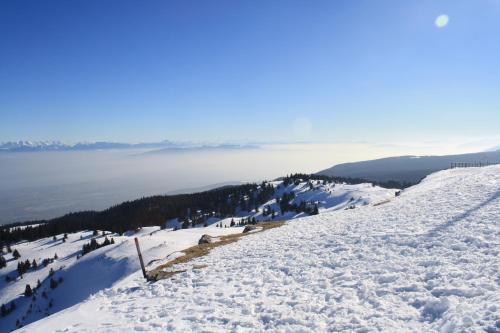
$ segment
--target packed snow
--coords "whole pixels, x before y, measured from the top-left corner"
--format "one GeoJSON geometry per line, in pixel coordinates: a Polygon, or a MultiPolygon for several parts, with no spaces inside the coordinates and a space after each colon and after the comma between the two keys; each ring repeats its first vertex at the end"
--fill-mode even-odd
{"type": "MultiPolygon", "coordinates": [[[[235,243],[215,249],[208,255],[174,268],[187,270],[171,278],[153,283],[145,282],[139,270],[76,305],[22,328],[20,332],[128,332],[136,331],[213,332],[225,331],[244,332],[276,331],[281,332],[316,332],[337,331],[360,332],[382,331],[387,332],[498,332],[500,328],[500,223],[500,165],[491,167],[445,170],[429,176],[419,184],[378,205],[358,205],[356,209],[325,211],[318,215],[292,220],[282,227],[244,237],[235,243]]],[[[208,227],[220,231],[233,229],[208,227]]],[[[100,250],[90,253],[97,257],[100,250]]]]}

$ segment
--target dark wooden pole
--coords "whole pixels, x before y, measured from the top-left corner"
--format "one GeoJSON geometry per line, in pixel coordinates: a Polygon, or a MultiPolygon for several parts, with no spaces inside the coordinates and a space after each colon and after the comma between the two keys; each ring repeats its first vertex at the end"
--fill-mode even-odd
{"type": "Polygon", "coordinates": [[[140,249],[139,242],[137,237],[134,238],[135,243],[139,258],[143,274],[144,277],[147,281],[147,277],[146,270],[144,264],[143,258],[140,249]]]}

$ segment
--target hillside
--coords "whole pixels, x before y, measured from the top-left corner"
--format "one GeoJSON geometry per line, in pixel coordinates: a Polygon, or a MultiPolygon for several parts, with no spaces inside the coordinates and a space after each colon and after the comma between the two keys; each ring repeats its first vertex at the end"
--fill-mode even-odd
{"type": "Polygon", "coordinates": [[[340,164],[319,172],[317,174],[322,175],[342,177],[362,178],[371,181],[377,181],[379,182],[392,180],[414,184],[431,173],[449,168],[452,163],[485,163],[496,164],[500,163],[500,150],[493,151],[456,155],[434,156],[405,156],[393,157],[357,162],[340,164]]]}
{"type": "Polygon", "coordinates": [[[143,228],[139,233],[131,233],[121,236],[114,234],[100,235],[93,237],[90,231],[68,234],[68,239],[64,243],[62,234],[55,241],[51,238],[46,238],[33,242],[25,242],[12,247],[21,253],[20,261],[35,259],[39,263],[36,269],[31,268],[20,279],[16,271],[17,260],[13,260],[10,256],[6,256],[9,262],[6,268],[0,270],[0,304],[6,304],[8,309],[11,303],[15,303],[16,309],[4,317],[0,319],[0,332],[8,332],[16,327],[16,321],[25,324],[35,321],[83,301],[91,295],[114,284],[140,269],[133,237],[139,237],[144,255],[147,260],[161,259],[172,253],[196,244],[203,233],[207,233],[213,236],[224,235],[241,232],[242,228],[216,228],[209,230],[196,229],[180,230],[176,232],[160,231],[158,227],[143,228]],[[115,244],[103,247],[84,255],[80,258],[82,246],[87,243],[94,237],[98,243],[103,243],[105,236],[113,240],[115,244]],[[27,284],[33,287],[35,298],[25,297],[23,293],[27,284]],[[58,258],[46,266],[41,263],[44,258],[53,258],[56,253],[58,258]],[[52,278],[59,283],[55,289],[50,286],[50,270],[54,272],[52,278]],[[9,282],[5,281],[6,275],[16,279],[9,282]],[[41,286],[35,291],[38,279],[41,286]]]}
{"type": "Polygon", "coordinates": [[[333,211],[294,220],[279,228],[246,237],[235,243],[214,250],[208,255],[177,267],[187,271],[171,278],[153,283],[145,283],[139,272],[77,305],[23,328],[19,332],[51,332],[57,330],[73,332],[172,331],[180,332],[203,331],[343,331],[368,332],[373,331],[396,332],[497,332],[500,328],[500,288],[498,284],[500,233],[500,165],[481,168],[455,169],[435,173],[385,204],[362,206],[355,209],[333,211]]]}
{"type": "Polygon", "coordinates": [[[11,245],[11,251],[17,250],[22,256],[18,259],[13,258],[13,253],[3,253],[8,266],[0,269],[0,305],[4,303],[8,310],[13,302],[17,309],[0,318],[0,332],[7,332],[16,327],[18,319],[20,325],[25,325],[82,302],[93,294],[120,283],[140,269],[133,238],[139,237],[146,263],[153,261],[149,267],[159,264],[162,260],[175,258],[179,251],[195,244],[204,233],[214,236],[242,233],[243,228],[230,225],[267,220],[286,220],[308,216],[306,212],[293,210],[299,208],[303,201],[306,209],[312,205],[317,205],[319,213],[377,203],[394,197],[395,190],[384,189],[370,184],[359,184],[353,185],[325,182],[317,180],[288,182],[282,180],[270,182],[266,185],[267,189],[273,189],[273,195],[259,205],[256,210],[248,211],[238,208],[233,216],[221,218],[200,216],[200,223],[195,224],[190,220],[176,218],[168,220],[161,226],[143,227],[137,232],[127,232],[120,234],[106,231],[104,236],[102,231],[80,231],[68,234],[65,240],[63,234],[31,241],[23,241],[11,245]],[[80,258],[83,246],[93,239],[99,244],[103,243],[105,238],[112,239],[114,243],[100,248],[84,255],[80,258]],[[18,263],[26,261],[38,263],[36,268],[31,267],[20,277],[16,270],[18,263]],[[23,293],[27,284],[34,289],[40,279],[40,286],[34,293],[36,297],[25,297],[23,293]],[[282,212],[279,200],[284,194],[291,195],[287,200],[288,210],[282,212]],[[50,287],[51,278],[57,281],[62,280],[55,289],[50,287]],[[50,260],[46,266],[42,264],[43,259],[50,260]],[[181,229],[188,220],[187,229],[181,229]],[[49,276],[52,269],[55,273],[49,276]],[[57,259],[52,260],[57,255],[57,259]]]}
{"type": "MultiPolygon", "coordinates": [[[[163,226],[167,220],[178,219],[192,227],[206,224],[208,218],[248,217],[260,219],[289,218],[301,213],[312,214],[315,207],[328,209],[339,205],[346,198],[352,200],[355,205],[360,193],[370,193],[370,197],[378,193],[393,195],[396,190],[386,190],[370,184],[362,184],[365,180],[324,177],[314,176],[318,178],[311,182],[311,175],[297,174],[285,177],[279,181],[226,186],[202,192],[184,194],[151,196],[125,202],[101,211],[87,211],[71,213],[49,220],[33,221],[26,225],[22,223],[0,226],[0,244],[25,240],[35,240],[63,233],[100,229],[119,233],[145,226],[163,226]],[[278,205],[278,201],[289,203],[286,205],[278,205]],[[351,190],[353,196],[347,198],[351,190]]],[[[398,187],[398,183],[387,183],[385,187],[398,187]]],[[[361,199],[358,204],[367,203],[361,199]]]]}

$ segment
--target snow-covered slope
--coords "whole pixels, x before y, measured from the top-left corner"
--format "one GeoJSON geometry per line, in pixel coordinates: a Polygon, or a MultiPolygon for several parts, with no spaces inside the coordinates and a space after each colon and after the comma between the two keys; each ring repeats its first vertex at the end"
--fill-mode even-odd
{"type": "Polygon", "coordinates": [[[246,237],[235,243],[216,249],[206,256],[184,265],[186,272],[155,283],[145,283],[137,271],[125,280],[77,305],[23,328],[20,332],[125,332],[138,331],[213,332],[226,331],[245,332],[276,331],[280,332],[327,331],[368,332],[374,331],[395,332],[498,332],[500,328],[500,220],[500,165],[482,168],[458,169],[439,172],[428,177],[420,184],[405,191],[400,196],[385,204],[331,212],[292,221],[280,228],[246,237]],[[207,265],[204,269],[191,270],[192,264],[207,265]]]}
{"type": "MultiPolygon", "coordinates": [[[[108,232],[106,237],[114,239],[115,244],[100,248],[78,259],[83,245],[89,243],[93,237],[101,244],[105,239],[101,232],[95,238],[89,230],[68,235],[67,241],[63,242],[63,235],[58,235],[55,240],[49,237],[32,242],[22,242],[11,246],[22,254],[20,259],[14,259],[11,253],[4,255],[8,262],[6,268],[0,269],[0,304],[5,304],[8,308],[14,302],[18,309],[4,317],[0,317],[0,332],[6,332],[15,327],[18,320],[20,324],[25,325],[83,301],[91,295],[103,289],[111,287],[139,269],[133,237],[140,237],[146,260],[165,259],[169,254],[189,247],[196,243],[203,233],[217,235],[240,232],[242,228],[218,228],[217,226],[229,227],[232,220],[238,222],[245,218],[254,218],[258,220],[270,220],[272,215],[263,215],[265,209],[281,212],[277,200],[284,193],[294,193],[294,199],[289,202],[294,205],[304,201],[309,205],[318,205],[320,213],[343,208],[380,202],[394,197],[394,191],[366,184],[353,185],[326,183],[315,181],[310,183],[303,181],[285,186],[282,181],[270,182],[275,189],[274,198],[260,206],[258,211],[237,211],[237,215],[222,220],[212,217],[205,221],[207,226],[203,228],[203,223],[192,229],[172,231],[172,227],[180,227],[179,220],[175,219],[167,222],[169,229],[161,231],[159,227],[142,228],[139,232],[129,232],[122,236],[108,232]],[[31,268],[20,278],[16,270],[17,264],[26,260],[36,260],[39,266],[35,269],[31,268]],[[22,295],[27,284],[35,288],[39,279],[41,283],[34,300],[22,295]],[[63,278],[63,282],[55,289],[50,288],[50,280],[49,273],[51,269],[55,272],[53,279],[63,278]],[[57,254],[58,259],[46,266],[42,265],[42,260],[52,258],[57,254]],[[44,291],[46,296],[40,297],[44,291]]],[[[278,220],[299,218],[308,214],[289,211],[282,215],[277,213],[274,219],[278,220]]]]}
{"type": "Polygon", "coordinates": [[[146,227],[135,233],[129,233],[122,236],[109,233],[95,237],[98,243],[102,243],[105,237],[113,238],[115,243],[95,250],[77,259],[84,244],[88,243],[92,236],[91,231],[68,234],[67,240],[63,242],[63,235],[57,236],[57,240],[46,238],[32,242],[24,242],[11,247],[18,250],[22,257],[17,260],[13,259],[11,254],[6,255],[7,267],[0,270],[0,304],[5,304],[9,307],[13,301],[17,308],[5,317],[0,317],[0,332],[8,332],[15,328],[17,319],[24,324],[32,322],[83,301],[91,295],[103,289],[108,288],[125,279],[131,274],[137,272],[140,268],[133,238],[138,236],[146,265],[153,260],[165,260],[181,250],[197,244],[202,234],[207,233],[213,236],[224,235],[241,232],[243,228],[216,228],[208,230],[198,229],[190,229],[173,232],[162,230],[158,227],[146,227]],[[38,269],[30,269],[20,279],[16,271],[17,262],[27,260],[37,260],[38,269]],[[42,283],[36,294],[36,300],[23,295],[27,283],[33,288],[37,285],[37,279],[42,283]],[[55,272],[52,278],[57,281],[63,277],[63,281],[54,289],[50,288],[50,278],[49,273],[51,269],[55,272]],[[42,260],[46,258],[53,258],[56,253],[58,259],[44,267],[42,260]],[[5,281],[7,276],[12,277],[13,281],[5,281]],[[45,291],[46,297],[41,296],[45,291]]]}
{"type": "MultiPolygon", "coordinates": [[[[275,189],[274,197],[258,207],[258,211],[252,210],[250,211],[238,210],[235,216],[221,220],[212,218],[207,223],[212,227],[216,227],[216,225],[230,226],[231,220],[237,222],[243,219],[254,218],[258,221],[281,220],[289,220],[308,216],[309,214],[302,212],[298,213],[290,210],[285,212],[281,212],[278,200],[286,193],[295,195],[289,203],[299,205],[302,201],[309,207],[318,206],[319,213],[372,204],[375,204],[389,200],[393,198],[398,189],[388,189],[366,183],[352,185],[341,183],[328,183],[317,180],[313,180],[309,182],[303,181],[286,185],[280,180],[269,182],[275,189]],[[271,214],[263,215],[266,209],[276,212],[274,219],[271,214]]],[[[167,221],[166,226],[169,228],[181,228],[181,223],[177,218],[167,221]]]]}

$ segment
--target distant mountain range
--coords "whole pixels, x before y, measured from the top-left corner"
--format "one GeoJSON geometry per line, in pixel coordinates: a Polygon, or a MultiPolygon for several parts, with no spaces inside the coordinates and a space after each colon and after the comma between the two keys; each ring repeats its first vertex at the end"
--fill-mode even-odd
{"type": "Polygon", "coordinates": [[[152,149],[157,152],[176,150],[205,149],[229,149],[256,148],[259,146],[249,145],[227,144],[213,144],[186,142],[180,142],[165,140],[160,142],[146,143],[131,143],[109,142],[84,142],[73,144],[66,144],[59,141],[13,141],[0,143],[0,152],[28,152],[51,151],[80,151],[97,150],[120,149],[152,149]]]}
{"type": "Polygon", "coordinates": [[[494,151],[499,151],[500,149],[500,145],[493,147],[485,151],[491,152],[494,151]]]}
{"type": "Polygon", "coordinates": [[[500,164],[500,150],[491,151],[456,155],[434,156],[406,156],[392,157],[366,161],[340,164],[319,172],[316,174],[331,176],[341,177],[362,178],[371,181],[383,182],[391,180],[414,184],[433,172],[450,168],[452,163],[481,163],[500,164]]]}

